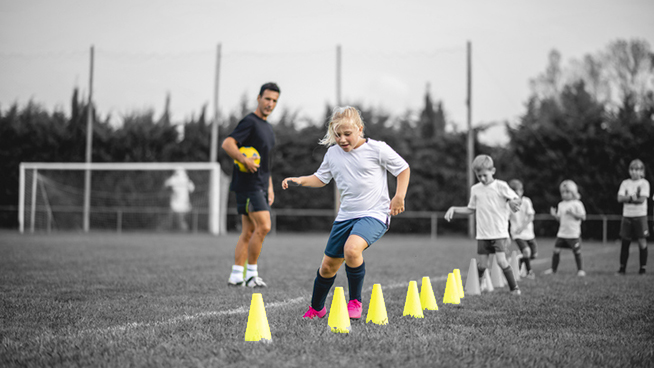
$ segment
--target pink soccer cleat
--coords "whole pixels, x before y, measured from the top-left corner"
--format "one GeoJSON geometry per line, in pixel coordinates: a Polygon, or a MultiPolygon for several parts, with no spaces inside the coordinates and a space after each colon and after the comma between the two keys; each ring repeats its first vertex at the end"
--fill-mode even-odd
{"type": "Polygon", "coordinates": [[[326,315],[326,307],[325,307],[320,311],[316,311],[314,308],[310,307],[308,311],[303,315],[303,318],[308,319],[314,319],[315,317],[322,318],[326,315]]]}
{"type": "Polygon", "coordinates": [[[352,319],[359,319],[361,318],[362,310],[362,303],[359,301],[355,299],[349,301],[347,306],[348,310],[349,317],[352,319]]]}

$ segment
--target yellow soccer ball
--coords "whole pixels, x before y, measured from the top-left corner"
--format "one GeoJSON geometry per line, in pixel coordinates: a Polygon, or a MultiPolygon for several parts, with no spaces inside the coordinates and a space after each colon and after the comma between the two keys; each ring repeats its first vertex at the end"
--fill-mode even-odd
{"type": "MultiPolygon", "coordinates": [[[[260,164],[260,156],[258,151],[253,147],[242,147],[238,150],[246,157],[254,157],[254,161],[256,164],[260,164]]],[[[242,164],[236,160],[234,160],[234,164],[238,165],[240,171],[243,172],[248,172],[247,168],[242,164]]]]}

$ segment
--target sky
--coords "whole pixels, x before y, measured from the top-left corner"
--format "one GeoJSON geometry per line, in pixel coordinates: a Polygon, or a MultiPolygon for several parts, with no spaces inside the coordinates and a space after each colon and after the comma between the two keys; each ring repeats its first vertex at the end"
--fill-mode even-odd
{"type": "MultiPolygon", "coordinates": [[[[545,70],[549,52],[555,48],[562,54],[563,64],[600,52],[616,39],[645,39],[654,48],[654,0],[473,0],[453,1],[431,0],[268,1],[250,0],[114,0],[110,1],[88,0],[0,0],[0,111],[15,103],[23,105],[31,100],[49,109],[58,109],[68,113],[74,87],[88,97],[90,74],[90,48],[94,47],[93,78],[93,100],[100,114],[116,121],[130,113],[151,110],[160,116],[169,94],[173,122],[181,122],[199,114],[204,104],[212,116],[216,98],[216,72],[218,68],[217,106],[222,117],[239,110],[244,99],[254,106],[260,85],[273,80],[282,90],[277,109],[269,119],[274,123],[285,109],[304,120],[324,123],[325,106],[337,104],[337,46],[341,48],[341,103],[383,111],[398,116],[421,110],[427,89],[433,101],[441,101],[448,120],[459,130],[467,130],[467,42],[471,44],[472,125],[509,122],[514,125],[523,113],[530,93],[529,82],[545,70]]],[[[502,123],[479,137],[484,143],[501,145],[508,141],[502,123]]]]}

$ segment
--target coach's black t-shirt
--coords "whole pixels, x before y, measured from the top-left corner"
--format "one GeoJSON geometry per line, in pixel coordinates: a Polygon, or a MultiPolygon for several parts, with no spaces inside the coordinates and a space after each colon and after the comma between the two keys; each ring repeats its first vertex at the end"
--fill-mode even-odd
{"type": "Polygon", "coordinates": [[[237,141],[239,148],[245,146],[252,146],[260,153],[260,166],[256,173],[241,172],[236,164],[234,164],[232,179],[230,190],[237,192],[244,192],[262,190],[267,191],[269,186],[269,182],[271,163],[271,157],[270,153],[275,144],[275,138],[272,126],[267,121],[260,118],[255,113],[250,113],[240,121],[235,129],[229,136],[237,141]]]}

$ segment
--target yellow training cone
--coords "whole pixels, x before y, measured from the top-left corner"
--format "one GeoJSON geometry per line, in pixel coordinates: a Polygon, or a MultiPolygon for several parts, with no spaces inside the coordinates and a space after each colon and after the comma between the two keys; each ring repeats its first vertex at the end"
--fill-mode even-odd
{"type": "Polygon", "coordinates": [[[421,309],[426,310],[438,310],[438,308],[434,294],[433,289],[431,285],[429,277],[423,277],[422,282],[420,294],[421,309]]]}
{"type": "Polygon", "coordinates": [[[410,281],[407,294],[404,308],[403,315],[404,316],[410,315],[416,318],[424,318],[419,294],[416,281],[410,281]]]}
{"type": "Polygon", "coordinates": [[[245,336],[245,341],[257,341],[270,342],[272,341],[271,334],[267,319],[261,292],[252,294],[252,299],[249,314],[245,336]]]}
{"type": "Polygon", "coordinates": [[[453,273],[449,273],[448,276],[444,296],[443,303],[455,304],[459,304],[460,302],[459,294],[455,284],[455,278],[453,273]]]}
{"type": "Polygon", "coordinates": [[[481,295],[481,287],[479,279],[479,275],[477,266],[477,262],[475,258],[472,258],[470,263],[469,270],[467,276],[466,282],[465,291],[469,295],[481,295]]]}
{"type": "Polygon", "coordinates": [[[493,284],[491,280],[490,272],[487,268],[484,273],[482,284],[483,284],[486,291],[490,292],[494,291],[494,289],[493,284]]]}
{"type": "Polygon", "coordinates": [[[455,282],[459,295],[460,298],[464,298],[464,293],[461,276],[460,271],[459,269],[455,269],[454,268],[453,273],[455,277],[455,282]]]}
{"type": "Polygon", "coordinates": [[[330,327],[332,332],[337,333],[350,333],[350,320],[344,295],[343,287],[336,287],[334,291],[331,307],[329,313],[328,324],[330,327]]]}
{"type": "Polygon", "coordinates": [[[513,251],[512,254],[510,264],[514,274],[515,281],[520,281],[519,262],[519,258],[516,251],[513,251]]]}
{"type": "Polygon", "coordinates": [[[388,324],[388,319],[383,296],[382,290],[380,284],[374,284],[373,287],[368,311],[367,315],[366,322],[367,323],[371,321],[378,325],[384,325],[388,324]]]}
{"type": "Polygon", "coordinates": [[[505,286],[505,281],[503,273],[498,263],[497,262],[496,255],[492,255],[491,268],[490,273],[492,284],[494,288],[503,287],[505,286]]]}

